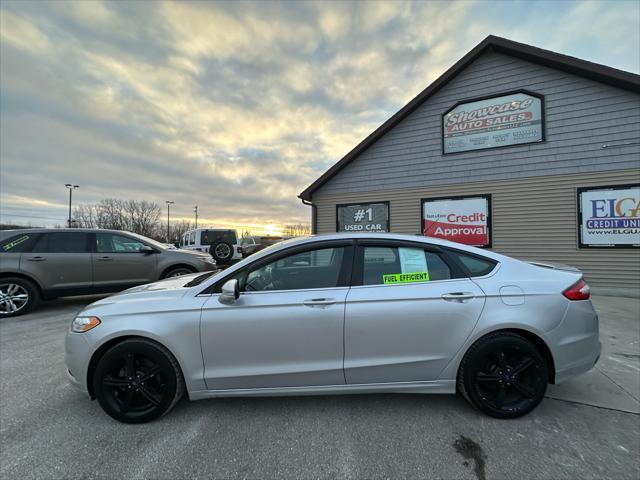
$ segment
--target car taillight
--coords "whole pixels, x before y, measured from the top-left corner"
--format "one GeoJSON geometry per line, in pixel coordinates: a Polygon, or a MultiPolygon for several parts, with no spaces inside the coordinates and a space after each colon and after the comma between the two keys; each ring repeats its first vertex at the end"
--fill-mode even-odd
{"type": "Polygon", "coordinates": [[[590,298],[590,288],[588,284],[582,279],[562,293],[563,295],[570,300],[586,300],[590,298]]]}

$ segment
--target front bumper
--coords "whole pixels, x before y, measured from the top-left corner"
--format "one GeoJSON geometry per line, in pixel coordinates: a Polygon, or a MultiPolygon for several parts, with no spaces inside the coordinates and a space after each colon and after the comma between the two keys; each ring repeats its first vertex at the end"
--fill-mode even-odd
{"type": "Polygon", "coordinates": [[[88,395],[87,384],[86,380],[87,376],[87,370],[92,351],[85,334],[81,333],[74,333],[68,330],[65,345],[65,362],[68,378],[71,384],[83,392],[88,395]]]}

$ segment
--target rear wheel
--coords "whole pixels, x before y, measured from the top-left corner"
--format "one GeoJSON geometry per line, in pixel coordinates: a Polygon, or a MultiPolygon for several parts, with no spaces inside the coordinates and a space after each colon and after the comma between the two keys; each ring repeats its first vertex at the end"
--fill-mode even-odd
{"type": "Polygon", "coordinates": [[[151,421],[169,412],[181,398],[185,390],[183,377],[177,362],[170,352],[162,346],[152,341],[144,339],[130,339],[122,342],[109,349],[98,362],[93,378],[93,386],[96,397],[103,410],[114,419],[126,423],[142,423],[151,421]]]}
{"type": "Polygon", "coordinates": [[[530,342],[521,336],[511,332],[496,332],[480,339],[469,348],[462,361],[457,378],[458,390],[470,403],[483,412],[493,417],[506,419],[519,417],[532,411],[541,401],[546,391],[548,380],[548,370],[544,358],[530,342]]]}
{"type": "Polygon", "coordinates": [[[25,314],[33,308],[39,299],[38,290],[36,286],[31,282],[25,279],[14,277],[9,277],[0,279],[0,318],[12,317],[25,314]]]}

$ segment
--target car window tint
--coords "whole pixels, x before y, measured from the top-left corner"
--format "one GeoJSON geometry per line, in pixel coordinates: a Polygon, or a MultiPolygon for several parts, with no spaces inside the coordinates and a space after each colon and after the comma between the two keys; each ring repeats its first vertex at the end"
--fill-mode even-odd
{"type": "Polygon", "coordinates": [[[96,251],[99,253],[138,253],[145,244],[133,238],[122,235],[107,233],[96,233],[96,251]]]}
{"type": "Polygon", "coordinates": [[[28,233],[24,233],[22,234],[14,235],[0,242],[0,253],[4,252],[19,253],[27,251],[30,251],[34,243],[37,238],[38,234],[28,233]]]}
{"type": "Polygon", "coordinates": [[[43,253],[89,253],[87,242],[87,234],[79,232],[51,232],[43,235],[34,247],[33,251],[43,253]]]}
{"type": "Polygon", "coordinates": [[[339,279],[345,247],[325,248],[295,254],[272,262],[249,272],[243,286],[243,290],[250,291],[291,290],[338,287],[339,279]]]}
{"type": "Polygon", "coordinates": [[[448,252],[457,258],[467,269],[472,277],[486,275],[494,269],[497,262],[492,260],[472,255],[468,255],[458,252],[448,252]]]}
{"type": "Polygon", "coordinates": [[[402,284],[451,279],[451,270],[439,254],[418,248],[396,247],[365,247],[363,261],[363,285],[402,284]]]}
{"type": "Polygon", "coordinates": [[[208,245],[222,241],[233,245],[237,243],[236,233],[233,231],[224,231],[206,230],[201,232],[201,245],[208,245]]]}

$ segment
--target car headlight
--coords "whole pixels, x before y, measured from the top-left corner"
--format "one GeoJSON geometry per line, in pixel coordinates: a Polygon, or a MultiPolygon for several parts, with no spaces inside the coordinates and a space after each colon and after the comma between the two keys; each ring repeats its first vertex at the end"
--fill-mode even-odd
{"type": "Polygon", "coordinates": [[[204,257],[204,256],[199,258],[200,260],[200,261],[211,264],[216,264],[216,261],[211,257],[204,257]]]}
{"type": "Polygon", "coordinates": [[[73,321],[71,327],[72,332],[80,333],[84,333],[98,326],[101,322],[99,318],[94,316],[89,317],[76,317],[73,321]]]}

